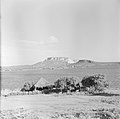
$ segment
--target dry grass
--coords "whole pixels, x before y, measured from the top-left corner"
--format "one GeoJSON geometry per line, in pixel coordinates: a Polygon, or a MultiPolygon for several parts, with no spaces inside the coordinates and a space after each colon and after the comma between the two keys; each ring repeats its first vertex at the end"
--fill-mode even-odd
{"type": "Polygon", "coordinates": [[[120,88],[120,66],[115,66],[114,69],[111,65],[109,68],[105,66],[103,67],[95,66],[97,67],[93,67],[89,68],[88,67],[84,68],[78,67],[69,69],[53,70],[46,69],[40,70],[35,70],[19,71],[3,72],[1,74],[1,79],[4,79],[1,82],[2,88],[7,89],[5,88],[13,89],[18,88],[22,88],[24,83],[27,82],[36,82],[41,78],[39,77],[43,77],[51,83],[55,82],[55,81],[61,77],[68,76],[79,76],[81,81],[83,77],[87,75],[101,74],[105,75],[107,79],[110,83],[110,87],[115,89],[116,88],[120,88]]]}
{"type": "Polygon", "coordinates": [[[7,119],[119,119],[120,117],[120,96],[107,97],[101,96],[87,96],[79,94],[75,94],[75,93],[71,95],[61,94],[53,94],[47,95],[43,94],[35,95],[24,95],[4,97],[1,97],[1,116],[0,118],[7,119]]]}
{"type": "Polygon", "coordinates": [[[94,110],[87,112],[83,111],[77,112],[75,114],[75,112],[71,114],[72,113],[49,113],[35,112],[30,110],[26,110],[22,108],[15,110],[2,111],[0,117],[2,119],[2,118],[5,119],[119,119],[120,117],[120,109],[114,109],[116,108],[108,109],[103,109],[105,108],[101,109],[94,110]]]}

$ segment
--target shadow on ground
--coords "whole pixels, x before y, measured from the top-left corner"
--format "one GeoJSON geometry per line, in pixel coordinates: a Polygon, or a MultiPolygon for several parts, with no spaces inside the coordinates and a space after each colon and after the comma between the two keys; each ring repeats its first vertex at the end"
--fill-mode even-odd
{"type": "Polygon", "coordinates": [[[120,94],[107,93],[98,93],[96,94],[91,95],[93,96],[120,96],[120,94]]]}

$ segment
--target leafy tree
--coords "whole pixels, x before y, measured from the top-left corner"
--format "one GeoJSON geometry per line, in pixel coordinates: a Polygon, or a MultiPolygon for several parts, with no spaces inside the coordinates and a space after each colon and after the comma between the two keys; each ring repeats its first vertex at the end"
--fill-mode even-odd
{"type": "Polygon", "coordinates": [[[56,88],[69,89],[71,88],[69,87],[76,87],[76,84],[80,83],[80,79],[77,77],[63,77],[59,79],[54,83],[56,88]]]}
{"type": "Polygon", "coordinates": [[[86,90],[90,93],[96,93],[99,92],[97,93],[102,92],[107,88],[108,88],[109,84],[105,79],[105,76],[100,74],[97,75],[87,76],[83,78],[81,82],[83,86],[83,88],[84,86],[86,90]]]}

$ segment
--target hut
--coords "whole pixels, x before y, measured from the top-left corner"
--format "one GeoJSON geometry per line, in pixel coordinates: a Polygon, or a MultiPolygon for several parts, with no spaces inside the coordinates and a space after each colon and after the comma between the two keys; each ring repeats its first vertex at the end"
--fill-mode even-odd
{"type": "Polygon", "coordinates": [[[38,81],[34,86],[35,86],[36,90],[41,90],[48,89],[51,84],[44,78],[42,76],[38,81]]]}

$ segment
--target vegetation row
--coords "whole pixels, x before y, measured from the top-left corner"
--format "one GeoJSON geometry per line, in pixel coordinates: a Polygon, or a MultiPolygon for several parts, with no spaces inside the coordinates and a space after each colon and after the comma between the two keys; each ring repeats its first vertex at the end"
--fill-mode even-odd
{"type": "Polygon", "coordinates": [[[52,84],[46,84],[43,82],[44,85],[40,86],[42,85],[38,85],[36,86],[37,81],[36,83],[30,83],[28,82],[23,85],[23,89],[22,87],[20,90],[21,93],[25,93],[29,94],[35,92],[40,92],[45,94],[56,93],[61,93],[59,92],[64,93],[78,92],[82,92],[89,94],[93,94],[102,93],[106,90],[105,89],[109,87],[109,83],[108,82],[105,78],[105,76],[101,74],[96,74],[98,75],[92,75],[83,77],[83,78],[81,81],[79,77],[74,77],[76,76],[70,77],[71,76],[67,77],[62,77],[60,78],[52,84]]]}

